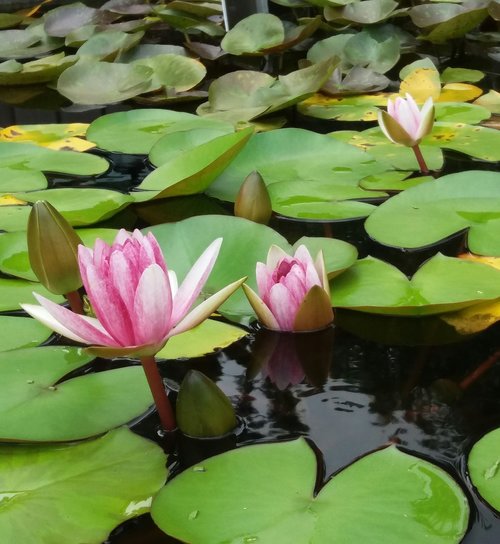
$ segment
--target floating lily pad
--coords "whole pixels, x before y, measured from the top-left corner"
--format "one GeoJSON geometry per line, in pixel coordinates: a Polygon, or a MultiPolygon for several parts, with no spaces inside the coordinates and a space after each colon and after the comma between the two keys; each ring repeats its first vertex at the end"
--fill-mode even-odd
{"type": "Polygon", "coordinates": [[[0,130],[0,141],[23,142],[34,143],[38,145],[52,149],[59,150],[84,151],[95,147],[95,144],[84,139],[88,125],[84,123],[71,123],[67,124],[20,125],[10,126],[0,130]]]}
{"type": "Polygon", "coordinates": [[[91,123],[87,131],[87,139],[95,143],[102,149],[109,151],[134,154],[148,154],[153,146],[163,135],[198,128],[228,128],[232,129],[232,125],[220,121],[204,119],[192,114],[161,109],[138,109],[130,111],[114,113],[102,116],[91,123]]]}
{"type": "Polygon", "coordinates": [[[328,119],[344,121],[376,121],[379,108],[387,106],[388,94],[384,93],[376,93],[367,95],[340,97],[332,97],[321,94],[316,94],[297,105],[297,109],[302,114],[321,119],[328,119]]]}
{"type": "Polygon", "coordinates": [[[222,36],[225,32],[223,28],[219,25],[202,16],[197,16],[189,12],[170,8],[160,5],[153,10],[156,15],[172,27],[183,32],[194,33],[202,32],[212,36],[222,36]]]}
{"type": "Polygon", "coordinates": [[[152,11],[152,7],[149,3],[149,0],[109,0],[101,6],[101,10],[105,10],[122,15],[146,15],[152,11]]]}
{"type": "Polygon", "coordinates": [[[39,21],[37,21],[25,29],[5,30],[0,31],[0,58],[11,59],[33,58],[47,53],[62,46],[64,42],[57,38],[50,37],[45,33],[43,24],[39,21]]]}
{"type": "Polygon", "coordinates": [[[304,438],[290,442],[250,446],[215,456],[180,474],[163,488],[153,502],[152,511],[153,520],[167,533],[189,544],[217,544],[223,542],[272,542],[276,544],[288,544],[292,533],[294,544],[304,544],[312,542],[337,542],[341,544],[368,541],[373,543],[398,544],[405,541],[426,541],[430,544],[457,544],[466,532],[469,513],[467,500],[460,487],[445,471],[427,461],[405,454],[391,446],[363,457],[337,474],[315,495],[317,464],[315,455],[304,438]]]}
{"type": "Polygon", "coordinates": [[[402,191],[415,186],[435,180],[432,176],[420,176],[408,178],[409,174],[408,172],[400,171],[389,171],[379,174],[365,177],[359,182],[360,187],[370,190],[387,191],[402,191]]]}
{"type": "Polygon", "coordinates": [[[486,265],[443,256],[439,253],[421,266],[411,280],[395,267],[372,257],[368,257],[359,261],[331,283],[332,304],[337,307],[352,309],[379,314],[416,316],[442,313],[460,309],[487,300],[493,300],[500,297],[500,271],[486,265]]]}
{"type": "Polygon", "coordinates": [[[63,52],[58,54],[53,55],[21,64],[14,60],[10,60],[0,64],[0,85],[4,86],[17,85],[29,85],[49,82],[58,78],[61,73],[77,61],[77,57],[72,55],[67,57],[63,52]],[[14,62],[18,67],[14,71],[14,62]]]}
{"type": "Polygon", "coordinates": [[[52,331],[34,319],[22,317],[0,316],[0,351],[7,351],[15,349],[38,346],[45,341],[51,336],[52,331]]]}
{"type": "MultiPolygon", "coordinates": [[[[487,119],[491,116],[491,112],[487,108],[474,104],[469,104],[465,102],[439,102],[435,104],[435,110],[436,120],[440,122],[465,124],[463,123],[475,124],[487,119]]],[[[458,135],[457,140],[462,139],[458,135]]]]}
{"type": "Polygon", "coordinates": [[[109,163],[104,159],[94,155],[69,151],[58,151],[27,143],[9,142],[0,142],[0,167],[8,167],[23,170],[36,170],[51,173],[59,173],[80,176],[89,176],[103,174],[109,167],[109,163]]]}
{"type": "Polygon", "coordinates": [[[230,165],[218,178],[208,190],[209,195],[233,202],[242,182],[252,171],[257,170],[262,176],[267,186],[275,183],[293,181],[305,183],[312,182],[334,183],[338,185],[354,185],[360,179],[367,175],[379,173],[389,168],[369,155],[352,146],[339,142],[328,136],[301,129],[290,128],[267,132],[254,135],[242,151],[230,165]]]}
{"type": "Polygon", "coordinates": [[[48,298],[57,302],[61,302],[65,299],[58,295],[52,294],[39,284],[24,280],[0,278],[0,312],[13,311],[21,311],[20,302],[35,303],[33,292],[34,291],[48,298]]]}
{"type": "MultiPolygon", "coordinates": [[[[276,244],[291,254],[293,250],[289,243],[273,229],[247,220],[230,216],[208,215],[195,217],[176,223],[157,225],[146,230],[153,232],[161,246],[168,264],[176,273],[179,279],[183,278],[202,251],[216,238],[223,237],[224,241],[215,266],[202,293],[204,297],[217,291],[226,285],[244,276],[248,276],[248,284],[256,290],[255,267],[258,261],[265,262],[270,245],[276,244]]],[[[305,243],[315,255],[319,249],[323,249],[327,271],[332,276],[352,265],[356,258],[356,251],[354,247],[342,241],[326,238],[311,239],[305,238],[294,244],[305,243]]],[[[238,289],[220,309],[223,314],[239,320],[255,315],[242,291],[238,289]]]]}
{"type": "Polygon", "coordinates": [[[23,20],[24,16],[19,14],[13,13],[0,13],[0,28],[1,30],[10,28],[18,26],[23,20]]]}
{"type": "Polygon", "coordinates": [[[147,176],[137,188],[140,192],[134,192],[133,196],[138,203],[153,198],[160,198],[193,194],[205,191],[213,181],[227,166],[240,151],[253,133],[253,128],[249,127],[240,131],[216,137],[196,147],[174,156],[147,176]]]}
{"type": "Polygon", "coordinates": [[[47,179],[42,173],[36,170],[21,170],[14,167],[4,167],[0,169],[0,193],[13,193],[23,191],[27,191],[43,189],[47,188],[47,179]]]}
{"type": "Polygon", "coordinates": [[[447,67],[441,75],[441,79],[442,83],[474,82],[477,82],[483,79],[485,75],[483,71],[471,69],[447,67]]]}
{"type": "MultiPolygon", "coordinates": [[[[398,6],[398,2],[391,0],[362,0],[364,1],[353,2],[341,7],[326,7],[324,11],[324,16],[327,21],[334,21],[338,22],[342,21],[363,24],[371,24],[380,22],[395,14],[395,11],[398,6]]],[[[346,2],[334,2],[343,4],[346,2]]]]}
{"type": "Polygon", "coordinates": [[[489,92],[481,96],[474,101],[474,104],[476,104],[486,108],[493,114],[500,114],[500,93],[494,90],[490,90],[489,92]]]}
{"type": "Polygon", "coordinates": [[[142,59],[144,59],[166,54],[173,55],[190,56],[184,47],[175,45],[165,44],[140,44],[122,55],[120,57],[120,62],[129,63],[142,59]]]}
{"type": "Polygon", "coordinates": [[[195,328],[173,337],[168,341],[164,348],[155,356],[159,359],[172,359],[200,357],[226,347],[246,336],[248,332],[241,328],[211,319],[207,319],[201,324],[195,328]]]}
{"type": "Polygon", "coordinates": [[[469,472],[472,482],[482,497],[496,510],[500,512],[500,477],[498,469],[499,465],[499,460],[498,453],[500,450],[500,429],[495,429],[484,436],[474,445],[469,455],[468,462],[468,466],[469,472]]]}
{"type": "Polygon", "coordinates": [[[84,542],[88,544],[99,544],[106,540],[109,533],[118,524],[148,511],[152,497],[163,484],[166,477],[165,456],[160,447],[126,429],[119,429],[95,440],[71,445],[53,445],[21,446],[4,445],[0,447],[0,493],[4,507],[0,515],[0,538],[5,542],[14,542],[18,540],[24,544],[38,544],[43,541],[55,544],[68,544],[68,534],[74,542],[84,542]],[[26,517],[31,511],[30,523],[26,524],[26,517]],[[53,523],[49,521],[55,519],[59,522],[53,523]]]}
{"type": "Polygon", "coordinates": [[[146,66],[133,64],[122,64],[84,60],[67,69],[58,80],[57,89],[61,94],[75,103],[84,105],[107,104],[124,101],[148,90],[154,70],[146,66]]]}
{"type": "Polygon", "coordinates": [[[112,61],[124,51],[131,49],[140,42],[145,32],[135,32],[131,34],[121,31],[113,31],[107,30],[94,34],[78,49],[77,54],[80,58],[89,57],[100,60],[112,61]]]}
{"type": "Polygon", "coordinates": [[[154,403],[141,365],[93,373],[61,381],[66,375],[94,359],[82,349],[62,346],[45,346],[47,347],[28,348],[0,353],[0,367],[2,374],[2,386],[8,394],[3,395],[0,404],[0,440],[41,442],[78,440],[99,434],[133,420],[145,412],[154,403]]]}
{"type": "MultiPolygon", "coordinates": [[[[3,273],[18,277],[32,281],[37,281],[37,278],[31,269],[29,262],[27,243],[26,231],[24,231],[5,233],[0,236],[0,269],[3,273]]],[[[112,243],[116,235],[117,231],[113,229],[91,228],[86,229],[78,229],[77,231],[84,244],[89,247],[93,246],[96,239],[99,238],[110,244],[112,243]]]]}
{"type": "Polygon", "coordinates": [[[64,37],[70,32],[90,23],[94,23],[97,18],[98,10],[93,8],[88,7],[84,4],[80,2],[76,2],[66,6],[61,6],[52,10],[45,16],[44,23],[44,28],[48,35],[56,37],[64,37]]]}
{"type": "Polygon", "coordinates": [[[410,248],[423,247],[437,242],[468,227],[468,246],[472,252],[483,255],[500,256],[500,174],[486,171],[469,171],[448,175],[433,181],[408,190],[392,198],[383,204],[370,216],[365,225],[366,230],[370,236],[381,243],[391,246],[410,248]]]}

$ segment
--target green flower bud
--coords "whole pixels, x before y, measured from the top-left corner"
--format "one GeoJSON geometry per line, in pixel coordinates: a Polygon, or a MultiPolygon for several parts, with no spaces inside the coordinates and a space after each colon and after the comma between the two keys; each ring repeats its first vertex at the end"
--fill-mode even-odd
{"type": "Polygon", "coordinates": [[[33,206],[28,221],[27,236],[29,260],[32,269],[40,282],[51,292],[57,294],[65,294],[75,291],[81,287],[82,283],[78,263],[78,245],[83,242],[66,220],[52,205],[45,201],[37,201],[33,206]]]}
{"type": "Polygon", "coordinates": [[[268,224],[272,214],[272,203],[266,185],[258,172],[254,171],[246,177],[241,186],[235,201],[234,212],[235,216],[248,219],[257,223],[268,224]]]}
{"type": "Polygon", "coordinates": [[[233,406],[228,398],[213,381],[197,370],[189,370],[181,384],[176,403],[176,412],[178,428],[185,434],[200,438],[210,438],[222,436],[234,430],[238,424],[233,406]]]}

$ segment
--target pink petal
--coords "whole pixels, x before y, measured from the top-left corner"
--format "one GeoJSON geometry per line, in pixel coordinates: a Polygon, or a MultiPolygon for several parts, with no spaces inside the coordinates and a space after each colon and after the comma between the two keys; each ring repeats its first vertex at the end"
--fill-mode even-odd
{"type": "Polygon", "coordinates": [[[156,239],[150,231],[146,236],[146,237],[152,249],[154,257],[154,261],[163,269],[166,274],[167,272],[167,268],[165,259],[161,249],[156,239]]]}
{"type": "Polygon", "coordinates": [[[118,251],[114,251],[111,256],[110,261],[109,274],[109,278],[111,282],[115,287],[118,294],[127,308],[132,308],[134,303],[134,296],[141,276],[136,267],[131,266],[130,260],[127,260],[123,252],[118,251]]]}
{"type": "Polygon", "coordinates": [[[259,295],[262,300],[268,300],[269,294],[271,288],[274,283],[272,279],[272,273],[274,272],[263,263],[257,261],[256,268],[256,278],[258,290],[259,295]]]}
{"type": "Polygon", "coordinates": [[[301,303],[307,291],[306,288],[306,278],[305,273],[303,268],[297,264],[294,264],[292,268],[285,278],[284,277],[280,283],[286,287],[290,297],[292,297],[294,301],[297,306],[301,303]]]}
{"type": "Polygon", "coordinates": [[[209,246],[198,259],[186,276],[179,288],[175,297],[172,319],[173,324],[178,323],[186,314],[200,293],[210,274],[217,258],[222,242],[222,238],[219,238],[212,242],[209,246]]]}
{"type": "Polygon", "coordinates": [[[277,284],[272,287],[270,294],[270,301],[269,305],[270,309],[277,321],[281,331],[289,331],[293,330],[293,325],[298,308],[298,306],[291,296],[286,287],[281,284],[277,284]]]}
{"type": "Polygon", "coordinates": [[[269,249],[267,257],[266,264],[270,270],[275,269],[279,262],[283,259],[290,256],[282,249],[280,247],[273,244],[269,249]]]}
{"type": "Polygon", "coordinates": [[[133,324],[135,335],[137,345],[158,344],[166,337],[170,328],[170,321],[172,309],[172,297],[168,280],[166,275],[159,265],[153,264],[143,272],[138,285],[133,306],[134,310],[133,317],[133,324]]]}
{"type": "Polygon", "coordinates": [[[122,228],[123,229],[120,229],[116,236],[114,241],[113,244],[123,245],[126,241],[131,239],[132,237],[129,232],[122,228]]]}

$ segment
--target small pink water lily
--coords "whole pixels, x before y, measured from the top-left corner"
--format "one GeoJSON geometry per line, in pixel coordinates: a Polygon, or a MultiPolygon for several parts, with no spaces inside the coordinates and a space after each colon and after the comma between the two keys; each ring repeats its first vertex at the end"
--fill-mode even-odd
{"type": "Polygon", "coordinates": [[[78,254],[79,266],[84,286],[96,317],[79,315],[35,293],[37,299],[41,306],[26,304],[21,305],[27,313],[62,335],[81,343],[90,344],[92,353],[106,357],[133,355],[140,357],[155,355],[166,343],[169,338],[194,327],[202,322],[239,287],[244,280],[233,282],[188,312],[201,291],[214,265],[222,242],[221,238],[217,239],[206,249],[193,266],[179,288],[175,273],[167,268],[160,248],[152,233],[144,235],[136,229],[132,235],[122,228],[111,246],[98,239],[93,250],[80,244],[78,254]]]}
{"type": "Polygon", "coordinates": [[[256,277],[259,294],[255,293],[247,284],[243,285],[244,291],[258,318],[263,325],[272,330],[302,332],[320,329],[329,325],[333,320],[333,312],[330,299],[328,279],[326,273],[322,252],[320,251],[314,262],[310,254],[304,245],[299,246],[292,258],[280,248],[273,245],[269,250],[266,264],[258,262],[256,266],[256,277]]]}

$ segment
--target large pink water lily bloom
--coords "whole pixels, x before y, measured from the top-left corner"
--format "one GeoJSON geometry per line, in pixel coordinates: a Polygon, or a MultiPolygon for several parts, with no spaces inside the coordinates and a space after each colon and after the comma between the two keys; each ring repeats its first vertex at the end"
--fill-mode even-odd
{"type": "Polygon", "coordinates": [[[140,357],[155,355],[165,344],[169,338],[194,327],[203,321],[239,287],[244,279],[234,282],[213,295],[189,312],[191,307],[201,291],[215,263],[223,238],[216,239],[201,255],[179,286],[174,271],[168,270],[158,243],[151,232],[144,236],[138,229],[131,234],[121,229],[111,246],[98,238],[93,249],[79,245],[78,259],[82,280],[96,318],[77,314],[35,293],[37,299],[41,306],[26,304],[21,305],[26,312],[60,334],[78,342],[91,345],[91,352],[106,357],[133,355],[140,357]]]}
{"type": "Polygon", "coordinates": [[[420,110],[411,94],[406,94],[406,100],[398,96],[393,103],[392,99],[388,99],[387,112],[383,111],[378,111],[378,121],[381,129],[386,137],[393,142],[407,146],[413,147],[419,144],[423,137],[430,133],[433,126],[435,114],[432,96],[428,98],[420,110]]]}
{"type": "Polygon", "coordinates": [[[329,325],[333,320],[333,313],[330,297],[328,280],[321,250],[314,262],[305,245],[300,245],[293,256],[289,255],[280,248],[273,245],[269,250],[266,264],[258,262],[256,266],[256,277],[259,295],[247,285],[243,285],[244,291],[260,322],[266,327],[273,330],[301,332],[321,329],[329,325]]]}

